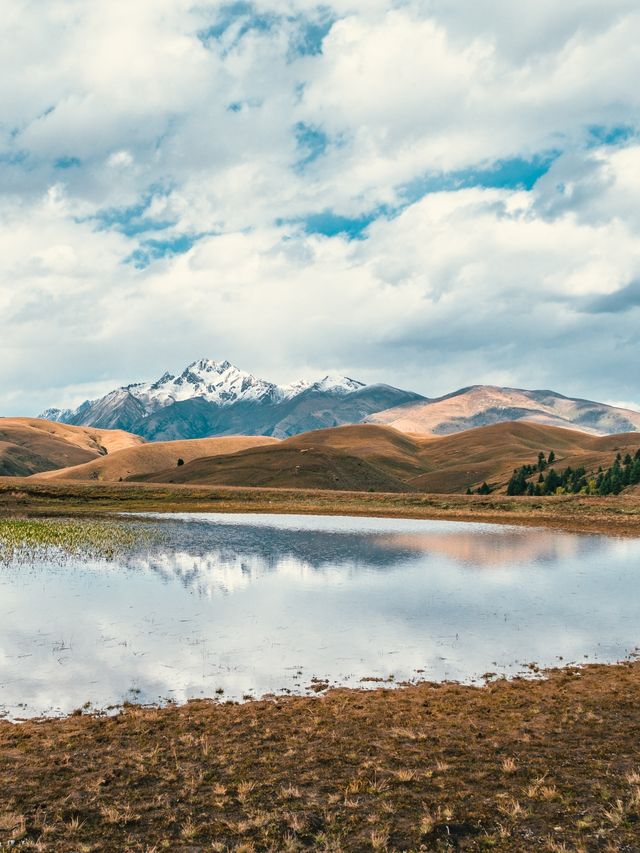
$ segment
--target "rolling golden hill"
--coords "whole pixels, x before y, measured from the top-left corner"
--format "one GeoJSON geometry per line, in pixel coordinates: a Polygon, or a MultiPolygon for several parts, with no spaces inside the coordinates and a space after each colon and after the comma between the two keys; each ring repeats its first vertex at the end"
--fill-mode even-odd
{"type": "Polygon", "coordinates": [[[141,438],[137,445],[123,448],[114,453],[79,464],[40,474],[39,478],[59,480],[96,480],[109,482],[147,475],[160,471],[179,471],[178,460],[182,460],[184,469],[195,459],[203,457],[212,458],[219,454],[232,455],[247,448],[273,445],[278,443],[277,439],[261,436],[234,436],[164,442],[144,443],[141,438]]]}
{"type": "Polygon", "coordinates": [[[636,433],[599,437],[576,431],[522,422],[492,425],[445,437],[409,435],[388,427],[369,425],[350,426],[306,433],[273,445],[207,458],[195,459],[191,464],[130,478],[147,482],[222,485],[344,489],[351,491],[414,491],[438,493],[458,493],[477,488],[486,480],[499,492],[505,489],[514,468],[536,462],[539,451],[556,453],[556,469],[583,466],[589,470],[610,466],[617,451],[634,452],[640,445],[640,436],[636,433]]]}
{"type": "Polygon", "coordinates": [[[397,492],[413,491],[412,487],[402,480],[371,464],[360,456],[328,447],[320,448],[311,447],[307,448],[287,447],[284,442],[278,446],[262,448],[254,448],[230,455],[199,459],[175,471],[166,471],[132,479],[145,482],[311,489],[326,489],[356,491],[397,492]]]}
{"type": "Polygon", "coordinates": [[[0,418],[0,476],[25,476],[54,469],[79,465],[123,449],[144,445],[144,438],[119,430],[107,430],[72,426],[33,418],[0,418]]]}
{"type": "Polygon", "coordinates": [[[611,465],[618,448],[624,451],[640,447],[640,435],[634,433],[615,436],[593,436],[583,432],[520,421],[497,424],[474,429],[448,436],[431,437],[421,456],[427,470],[409,481],[413,488],[427,492],[463,492],[469,487],[473,489],[486,482],[500,490],[505,488],[514,469],[526,464],[535,464],[539,451],[548,454],[551,449],[556,453],[555,469],[583,466],[589,470],[597,470],[599,464],[606,468],[611,465]]]}

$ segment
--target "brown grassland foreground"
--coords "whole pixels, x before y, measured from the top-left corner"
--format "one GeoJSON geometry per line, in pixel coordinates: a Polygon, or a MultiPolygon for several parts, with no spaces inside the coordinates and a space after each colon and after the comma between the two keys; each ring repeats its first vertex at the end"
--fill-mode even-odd
{"type": "Polygon", "coordinates": [[[598,666],[550,672],[545,680],[499,680],[480,688],[448,684],[365,691],[335,690],[314,698],[273,698],[239,704],[200,701],[161,710],[128,706],[116,717],[74,716],[64,719],[0,725],[0,849],[66,851],[361,851],[479,850],[512,851],[640,851],[640,663],[614,667],[598,666]]]}
{"type": "MultiPolygon", "coordinates": [[[[314,697],[269,697],[244,703],[200,701],[162,708],[125,707],[115,717],[78,713],[64,719],[0,723],[0,850],[85,851],[383,851],[462,850],[640,853],[640,661],[551,671],[542,679],[491,680],[482,688],[453,684],[425,684],[370,690],[319,690],[314,697]]],[[[51,483],[7,479],[0,481],[0,516],[94,516],[125,510],[330,513],[505,522],[632,535],[640,534],[640,496],[527,498],[327,492],[117,484],[51,483]]]]}

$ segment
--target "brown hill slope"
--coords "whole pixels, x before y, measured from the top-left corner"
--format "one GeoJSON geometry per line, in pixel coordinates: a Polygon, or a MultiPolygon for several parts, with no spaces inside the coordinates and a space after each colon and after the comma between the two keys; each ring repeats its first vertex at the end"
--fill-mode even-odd
{"type": "Polygon", "coordinates": [[[183,459],[185,469],[193,459],[204,457],[213,457],[219,454],[233,454],[251,447],[278,444],[277,440],[269,437],[257,436],[234,436],[164,442],[145,443],[140,446],[126,448],[102,458],[94,459],[85,463],[39,474],[39,478],[54,479],[116,481],[135,476],[143,476],[167,469],[169,471],[178,470],[178,460],[183,459]]]}
{"type": "MultiPolygon", "coordinates": [[[[524,464],[535,462],[540,451],[547,453],[553,449],[558,460],[557,466],[566,467],[563,459],[581,455],[600,439],[581,432],[525,422],[512,422],[482,427],[449,436],[434,437],[423,443],[421,457],[424,472],[409,481],[412,486],[421,491],[446,492],[464,492],[468,487],[476,488],[485,481],[499,488],[506,485],[514,469],[524,464]]],[[[607,454],[607,465],[612,461],[607,454]]]]}
{"type": "Polygon", "coordinates": [[[514,468],[536,461],[538,453],[554,450],[557,460],[555,468],[584,465],[589,470],[610,466],[617,451],[635,451],[640,445],[639,434],[598,437],[581,432],[522,422],[497,424],[446,437],[404,435],[391,428],[370,425],[338,428],[307,433],[273,445],[216,457],[196,459],[187,465],[132,478],[145,481],[217,485],[322,488],[353,490],[408,491],[454,493],[477,487],[486,481],[503,491],[514,468]]]}
{"type": "Polygon", "coordinates": [[[332,449],[361,458],[388,474],[401,480],[406,480],[423,472],[424,468],[421,456],[424,446],[430,442],[429,437],[407,435],[393,428],[373,425],[354,425],[309,432],[295,436],[283,442],[283,446],[300,449],[332,449]]]}
{"type": "Polygon", "coordinates": [[[178,469],[148,476],[131,478],[137,481],[161,483],[165,482],[190,484],[312,489],[326,489],[354,491],[396,492],[413,491],[412,487],[356,455],[331,448],[300,448],[281,446],[255,448],[230,455],[199,459],[178,469]]]}
{"type": "Polygon", "coordinates": [[[0,476],[25,476],[67,466],[75,466],[128,447],[135,447],[143,444],[145,439],[121,430],[104,430],[85,427],[77,427],[38,419],[22,418],[0,418],[0,476]]]}

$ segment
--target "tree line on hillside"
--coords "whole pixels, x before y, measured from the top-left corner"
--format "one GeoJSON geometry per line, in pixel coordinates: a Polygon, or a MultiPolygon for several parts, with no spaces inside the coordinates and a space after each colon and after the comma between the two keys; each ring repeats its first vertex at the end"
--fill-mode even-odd
{"type": "Polygon", "coordinates": [[[606,471],[600,466],[597,472],[588,474],[584,467],[573,468],[569,466],[559,472],[548,466],[555,461],[555,453],[551,451],[547,459],[541,451],[536,465],[525,465],[515,469],[507,487],[507,494],[513,496],[527,495],[532,496],[539,496],[563,494],[616,495],[628,486],[640,484],[640,448],[633,457],[628,452],[624,458],[618,453],[613,463],[606,471]]]}

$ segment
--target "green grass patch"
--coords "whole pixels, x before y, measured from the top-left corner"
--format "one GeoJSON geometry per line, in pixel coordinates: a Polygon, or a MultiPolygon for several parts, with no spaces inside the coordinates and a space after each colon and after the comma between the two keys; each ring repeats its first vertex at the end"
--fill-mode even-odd
{"type": "Polygon", "coordinates": [[[138,525],[107,521],[71,519],[0,519],[0,561],[6,563],[16,560],[28,561],[45,556],[57,555],[110,559],[148,541],[152,535],[148,529],[138,525]]]}

